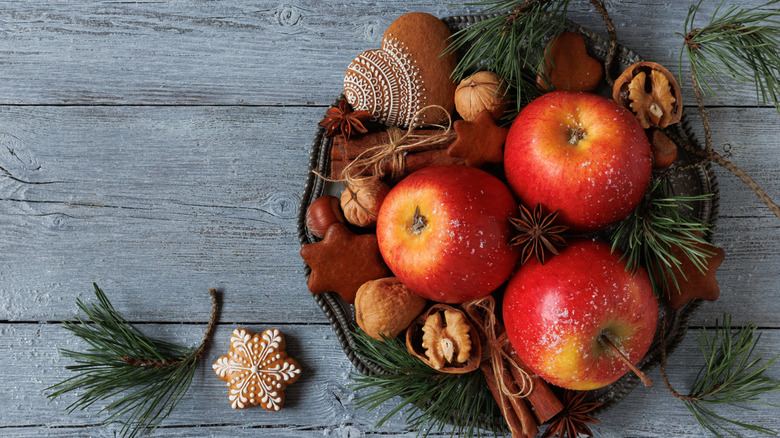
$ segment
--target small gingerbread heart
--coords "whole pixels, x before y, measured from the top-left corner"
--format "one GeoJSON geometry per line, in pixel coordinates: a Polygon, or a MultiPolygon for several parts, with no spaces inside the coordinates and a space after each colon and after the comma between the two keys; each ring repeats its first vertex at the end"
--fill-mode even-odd
{"type": "Polygon", "coordinates": [[[458,62],[455,53],[443,54],[449,45],[447,41],[451,34],[449,28],[438,17],[425,13],[410,13],[401,16],[390,25],[384,35],[381,49],[367,50],[354,59],[347,69],[344,81],[344,95],[355,111],[367,111],[373,114],[376,121],[389,126],[406,127],[414,123],[443,123],[447,121],[447,115],[440,111],[428,111],[418,120],[414,120],[415,115],[426,106],[434,105],[443,106],[449,115],[454,112],[454,95],[456,83],[449,77],[458,62]]]}
{"type": "Polygon", "coordinates": [[[584,39],[578,34],[570,32],[564,32],[548,43],[545,54],[544,66],[537,78],[537,84],[543,89],[551,91],[576,91],[591,92],[597,87],[603,76],[603,68],[600,62],[587,54],[584,39]]]}

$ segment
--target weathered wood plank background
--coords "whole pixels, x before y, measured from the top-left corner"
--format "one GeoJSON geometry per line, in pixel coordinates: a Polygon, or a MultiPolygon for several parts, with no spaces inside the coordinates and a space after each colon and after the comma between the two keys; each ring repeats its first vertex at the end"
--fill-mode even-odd
{"type": "MultiPolygon", "coordinates": [[[[92,299],[91,282],[98,282],[121,312],[151,335],[195,345],[201,337],[210,312],[209,286],[223,291],[224,303],[214,341],[185,400],[157,434],[161,436],[253,436],[298,437],[415,436],[397,419],[375,430],[378,414],[356,410],[347,385],[351,368],[327,322],[305,287],[295,221],[315,126],[340,90],[346,64],[362,50],[379,46],[384,29],[403,12],[424,11],[439,16],[478,12],[477,8],[430,1],[357,1],[346,3],[308,1],[63,2],[29,1],[3,2],[0,8],[0,303],[0,435],[18,437],[115,436],[118,426],[101,426],[95,411],[65,413],[73,395],[49,404],[42,389],[70,375],[57,349],[79,347],[58,323],[76,315],[75,299],[92,299]],[[288,390],[286,408],[277,414],[258,409],[231,411],[223,384],[208,366],[227,349],[230,332],[239,326],[258,331],[276,326],[288,334],[289,353],[304,366],[305,376],[288,390]]],[[[700,359],[694,329],[712,325],[725,311],[733,314],[735,323],[755,322],[764,332],[760,349],[765,356],[780,353],[780,222],[735,177],[717,168],[721,192],[721,211],[715,239],[728,253],[718,275],[723,297],[701,307],[681,348],[671,359],[672,384],[683,391],[694,379],[700,359]]],[[[751,86],[737,86],[731,94],[709,102],[716,148],[724,150],[775,198],[780,199],[779,116],[773,108],[757,106],[751,86]]],[[[688,2],[611,1],[609,5],[621,43],[675,71],[688,2]]],[[[665,391],[657,370],[651,375],[658,383],[650,389],[639,388],[592,429],[600,436],[704,436],[689,412],[665,391]]],[[[767,407],[752,411],[725,410],[728,416],[780,429],[777,409],[767,407]]],[[[603,35],[603,23],[587,1],[573,3],[569,18],[603,35]]],[[[688,116],[699,126],[687,80],[683,81],[688,116]]],[[[707,2],[700,17],[707,18],[718,2],[707,2]]],[[[762,3],[753,0],[740,2],[744,7],[762,3]]],[[[777,366],[769,375],[780,379],[777,366]]]]}

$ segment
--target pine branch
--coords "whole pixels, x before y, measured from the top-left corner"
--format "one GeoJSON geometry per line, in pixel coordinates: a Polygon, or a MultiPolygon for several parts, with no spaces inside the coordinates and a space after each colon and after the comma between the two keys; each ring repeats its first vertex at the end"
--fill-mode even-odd
{"type": "Polygon", "coordinates": [[[77,364],[65,366],[78,374],[46,389],[53,392],[47,396],[52,400],[72,391],[80,391],[79,398],[67,407],[69,413],[78,409],[83,410],[99,402],[108,403],[99,411],[109,414],[103,423],[108,424],[121,419],[124,423],[119,434],[125,437],[134,437],[144,431],[152,431],[171,413],[191,384],[197,361],[202,354],[209,339],[216,319],[217,307],[216,291],[211,289],[213,308],[207,331],[198,349],[192,349],[147,337],[126,320],[116,311],[100,288],[94,283],[95,293],[99,303],[88,305],[77,299],[77,306],[87,316],[86,320],[79,317],[75,322],[65,322],[62,326],[91,346],[84,351],[62,350],[63,355],[74,360],[77,364]]]}
{"type": "Polygon", "coordinates": [[[707,200],[711,195],[684,196],[671,194],[671,186],[665,177],[654,182],[642,202],[632,214],[618,225],[610,237],[612,244],[612,250],[618,249],[624,252],[620,260],[626,260],[628,270],[635,273],[641,264],[647,270],[655,295],[659,297],[666,291],[680,291],[675,271],[685,275],[680,268],[682,262],[671,249],[676,246],[688,257],[702,274],[707,274],[707,259],[715,254],[705,248],[709,246],[702,236],[709,232],[709,225],[685,213],[692,210],[691,203],[707,200]]]}
{"type": "Polygon", "coordinates": [[[460,80],[477,70],[489,70],[501,76],[516,92],[515,100],[517,111],[529,101],[540,94],[535,80],[544,58],[544,38],[561,32],[570,0],[486,0],[467,4],[486,7],[481,13],[491,16],[455,33],[447,52],[465,50],[453,73],[455,79],[460,80]]]}
{"type": "Polygon", "coordinates": [[[760,334],[755,335],[756,327],[752,324],[735,330],[731,325],[731,316],[725,313],[722,324],[717,321],[712,338],[703,328],[698,336],[698,341],[705,363],[700,370],[689,395],[682,395],[672,388],[666,372],[666,357],[664,331],[661,331],[662,355],[661,369],[663,378],[667,388],[675,397],[683,401],[702,427],[719,438],[723,434],[738,436],[734,428],[741,428],[770,435],[777,435],[778,431],[728,418],[715,412],[710,406],[724,404],[750,410],[749,404],[764,405],[776,407],[780,406],[763,402],[761,397],[772,391],[780,391],[780,381],[767,378],[763,374],[780,356],[778,355],[763,363],[761,356],[755,354],[755,349],[760,339],[760,334]]]}
{"type": "Polygon", "coordinates": [[[726,93],[733,89],[728,80],[755,84],[757,100],[762,103],[772,102],[780,113],[780,9],[775,6],[780,0],[772,0],[758,7],[747,9],[732,6],[720,13],[723,2],[720,3],[708,24],[700,28],[693,28],[697,13],[704,0],[700,0],[698,4],[690,8],[685,23],[685,40],[680,56],[680,68],[681,72],[683,55],[687,55],[692,73],[703,90],[711,96],[715,95],[710,81],[726,93]]]}
{"type": "Polygon", "coordinates": [[[380,366],[389,373],[371,376],[359,375],[354,378],[355,383],[352,388],[358,395],[356,406],[370,411],[395,398],[401,397],[399,403],[376,423],[377,428],[402,410],[407,410],[406,423],[413,429],[418,431],[418,435],[426,436],[434,430],[441,431],[451,422],[455,424],[454,434],[465,437],[481,436],[480,426],[495,430],[504,427],[502,423],[493,419],[500,418],[494,401],[481,372],[462,374],[446,374],[438,372],[410,354],[399,339],[387,339],[383,342],[372,338],[361,331],[352,332],[356,340],[355,350],[358,355],[380,366]],[[372,391],[367,394],[360,394],[361,391],[372,391]]]}

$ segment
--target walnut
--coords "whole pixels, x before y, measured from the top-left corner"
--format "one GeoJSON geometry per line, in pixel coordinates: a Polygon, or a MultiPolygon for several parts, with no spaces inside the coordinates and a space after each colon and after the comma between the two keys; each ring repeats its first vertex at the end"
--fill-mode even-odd
{"type": "Polygon", "coordinates": [[[354,303],[355,307],[356,321],[366,334],[378,340],[383,340],[382,335],[390,338],[394,338],[409,326],[422,311],[425,307],[427,300],[415,294],[395,277],[388,277],[366,282],[358,289],[354,303]]]}
{"type": "Polygon", "coordinates": [[[446,373],[465,373],[475,370],[479,365],[481,357],[481,345],[477,333],[463,312],[447,305],[437,304],[424,314],[419,316],[407,331],[407,347],[411,353],[436,370],[446,373]]]}
{"type": "Polygon", "coordinates": [[[361,227],[370,227],[376,224],[377,216],[382,203],[389,190],[389,186],[377,178],[373,178],[366,181],[348,185],[342,193],[340,199],[342,210],[347,221],[352,224],[361,227]]]}
{"type": "Polygon", "coordinates": [[[647,62],[639,62],[626,69],[614,83],[613,92],[613,100],[632,111],[635,115],[643,128],[658,127],[663,128],[671,124],[678,123],[682,115],[681,91],[673,75],[665,68],[657,63],[647,62]]]}
{"type": "Polygon", "coordinates": [[[428,358],[436,369],[440,369],[447,363],[464,363],[468,360],[471,347],[471,341],[469,335],[469,327],[466,323],[464,314],[445,309],[444,318],[447,324],[443,324],[441,313],[433,313],[427,318],[423,328],[424,335],[422,345],[428,358]]]}
{"type": "Polygon", "coordinates": [[[473,121],[483,111],[488,110],[494,120],[499,120],[503,115],[508,105],[508,96],[506,90],[506,84],[505,80],[495,73],[487,71],[480,71],[469,77],[462,80],[455,90],[454,101],[456,109],[463,119],[467,121],[473,121]]]}

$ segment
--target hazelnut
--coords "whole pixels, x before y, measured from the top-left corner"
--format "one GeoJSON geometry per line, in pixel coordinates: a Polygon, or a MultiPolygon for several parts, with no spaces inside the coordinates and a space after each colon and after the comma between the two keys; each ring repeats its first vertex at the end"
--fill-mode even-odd
{"type": "Polygon", "coordinates": [[[457,87],[455,92],[454,99],[455,106],[457,111],[464,120],[469,121],[473,121],[483,110],[488,110],[494,120],[498,120],[503,116],[508,104],[508,97],[506,91],[506,83],[503,78],[493,72],[485,71],[480,71],[469,77],[462,80],[457,87]]]}
{"type": "Polygon", "coordinates": [[[333,196],[326,195],[318,198],[311,203],[308,208],[306,214],[306,225],[312,234],[320,238],[324,237],[329,227],[335,223],[345,223],[345,219],[341,209],[339,199],[333,196]]]}
{"type": "Polygon", "coordinates": [[[375,225],[380,207],[390,189],[389,186],[377,178],[371,178],[371,179],[348,185],[342,193],[340,198],[341,204],[345,218],[349,223],[362,227],[369,227],[375,225]]]}
{"type": "Polygon", "coordinates": [[[661,129],[653,129],[649,136],[650,138],[651,149],[653,160],[653,168],[657,170],[663,170],[669,167],[676,159],[678,152],[678,147],[661,129]]]}
{"type": "Polygon", "coordinates": [[[415,294],[395,277],[388,277],[366,282],[358,289],[355,301],[355,307],[356,321],[363,331],[374,339],[382,340],[382,335],[390,338],[394,338],[409,326],[423,310],[427,300],[415,294]]]}

